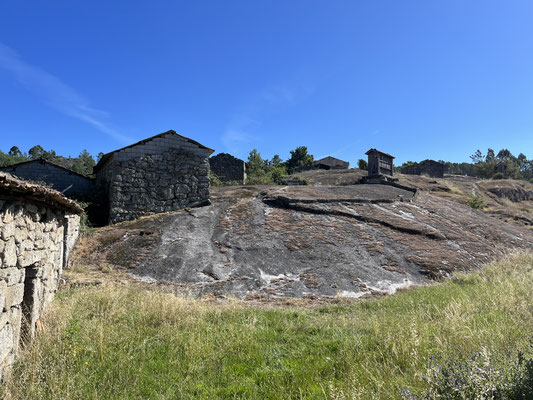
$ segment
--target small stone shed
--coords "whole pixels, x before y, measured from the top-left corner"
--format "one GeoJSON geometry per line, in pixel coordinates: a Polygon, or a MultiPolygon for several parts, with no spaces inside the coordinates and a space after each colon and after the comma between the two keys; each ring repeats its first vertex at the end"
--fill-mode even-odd
{"type": "Polygon", "coordinates": [[[445,165],[439,162],[432,160],[428,159],[418,163],[411,164],[401,168],[401,174],[419,175],[423,174],[427,175],[431,177],[439,178],[443,178],[445,170],[445,165]]]}
{"type": "Polygon", "coordinates": [[[44,159],[36,159],[0,168],[0,171],[6,172],[19,178],[35,182],[42,182],[61,192],[68,197],[80,200],[89,200],[94,193],[95,185],[95,180],[52,162],[44,159]]]}
{"type": "Polygon", "coordinates": [[[79,215],[83,210],[75,203],[54,190],[18,179],[0,171],[0,378],[4,375],[14,361],[20,346],[30,340],[34,335],[37,323],[43,310],[52,299],[57,289],[63,268],[67,265],[68,257],[78,236],[80,219],[79,215]]]}
{"type": "Polygon", "coordinates": [[[380,175],[384,175],[393,176],[393,169],[394,171],[393,161],[395,157],[389,154],[379,151],[373,147],[365,153],[368,157],[368,177],[377,177],[380,175]]]}
{"type": "Polygon", "coordinates": [[[209,183],[209,156],[215,151],[195,141],[170,130],[109,153],[104,155],[94,169],[96,176],[96,185],[98,193],[105,198],[107,220],[113,223],[134,219],[151,214],[176,210],[186,207],[208,204],[210,192],[209,183]]]}
{"type": "Polygon", "coordinates": [[[215,156],[209,158],[210,169],[222,182],[233,182],[235,181],[244,184],[246,179],[246,162],[226,153],[220,153],[215,156]]]}
{"type": "Polygon", "coordinates": [[[334,157],[329,156],[318,160],[314,161],[312,165],[314,169],[334,170],[341,169],[349,169],[349,162],[338,159],[334,157]]]}

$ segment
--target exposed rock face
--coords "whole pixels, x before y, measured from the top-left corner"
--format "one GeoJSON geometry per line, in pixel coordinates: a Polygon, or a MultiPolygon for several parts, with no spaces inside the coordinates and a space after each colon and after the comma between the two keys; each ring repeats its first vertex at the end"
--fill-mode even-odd
{"type": "Polygon", "coordinates": [[[326,296],[357,297],[379,293],[391,293],[400,288],[447,275],[452,272],[479,266],[510,248],[532,248],[533,232],[505,223],[458,203],[423,193],[413,202],[413,192],[386,185],[358,185],[339,187],[277,187],[260,189],[252,187],[222,188],[213,193],[213,205],[133,222],[112,228],[117,241],[101,254],[108,261],[129,268],[135,277],[151,281],[167,282],[179,285],[181,291],[199,294],[208,293],[245,298],[326,296]],[[147,230],[151,232],[149,242],[139,235],[147,230]],[[120,253],[125,254],[122,260],[115,256],[120,253]]]}
{"type": "Polygon", "coordinates": [[[213,173],[223,182],[236,182],[244,184],[246,179],[246,165],[244,161],[226,153],[221,153],[209,159],[210,167],[213,173]]]}
{"type": "Polygon", "coordinates": [[[511,201],[516,203],[529,200],[533,200],[533,190],[527,191],[520,187],[511,188],[507,187],[494,187],[487,190],[501,198],[506,198],[511,201]]]}
{"type": "Polygon", "coordinates": [[[17,353],[22,336],[25,341],[31,339],[35,332],[36,323],[45,307],[52,299],[57,289],[62,270],[66,265],[68,258],[78,235],[81,209],[58,192],[12,179],[3,173],[0,177],[0,338],[0,377],[12,363],[17,353]]]}
{"type": "Polygon", "coordinates": [[[97,187],[108,202],[109,221],[116,222],[135,219],[141,216],[204,204],[209,201],[209,166],[208,157],[214,151],[191,140],[170,131],[138,143],[105,155],[95,168],[97,177],[97,187]]]}

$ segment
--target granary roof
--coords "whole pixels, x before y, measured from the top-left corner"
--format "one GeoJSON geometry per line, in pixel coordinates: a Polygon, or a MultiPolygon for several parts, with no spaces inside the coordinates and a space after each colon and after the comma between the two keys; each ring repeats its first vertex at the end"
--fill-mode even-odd
{"type": "Polygon", "coordinates": [[[330,156],[328,156],[321,159],[317,160],[314,161],[314,163],[324,162],[331,161],[343,163],[348,163],[348,162],[341,160],[337,158],[330,156]]]}
{"type": "Polygon", "coordinates": [[[394,159],[395,157],[387,153],[382,152],[374,148],[372,148],[366,152],[365,155],[369,155],[370,153],[374,153],[374,152],[385,155],[394,159]]]}
{"type": "Polygon", "coordinates": [[[0,172],[0,194],[13,195],[19,195],[25,199],[46,204],[55,208],[72,212],[76,214],[79,214],[83,212],[83,208],[74,201],[69,199],[58,191],[44,186],[19,179],[14,177],[10,174],[4,172],[0,172]]]}
{"type": "Polygon", "coordinates": [[[0,167],[0,171],[3,170],[10,168],[15,167],[26,164],[37,162],[44,164],[45,163],[62,169],[71,173],[87,179],[93,179],[85,175],[79,173],[62,165],[43,158],[38,158],[40,159],[34,159],[2,167],[0,167]]]}
{"type": "Polygon", "coordinates": [[[112,154],[138,145],[143,144],[159,137],[169,134],[174,134],[192,144],[196,145],[201,148],[210,151],[211,155],[215,150],[207,147],[194,140],[178,134],[178,133],[173,130],[167,131],[142,140],[127,146],[118,149],[108,153],[104,154],[100,160],[94,168],[94,172],[101,168],[102,165],[110,158],[112,154]]]}

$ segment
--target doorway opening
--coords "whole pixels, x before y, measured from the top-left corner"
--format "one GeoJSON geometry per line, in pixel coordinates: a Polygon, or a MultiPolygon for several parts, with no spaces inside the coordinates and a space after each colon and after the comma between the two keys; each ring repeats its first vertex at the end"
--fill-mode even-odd
{"type": "Polygon", "coordinates": [[[30,266],[25,269],[24,291],[22,305],[21,304],[22,313],[21,330],[20,341],[22,347],[26,346],[33,337],[35,330],[35,311],[37,300],[37,277],[39,270],[36,266],[30,266]]]}

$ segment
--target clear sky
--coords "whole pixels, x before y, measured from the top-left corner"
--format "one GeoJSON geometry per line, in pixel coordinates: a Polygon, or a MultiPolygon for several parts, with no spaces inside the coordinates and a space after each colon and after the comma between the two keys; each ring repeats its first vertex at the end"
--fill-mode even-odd
{"type": "Polygon", "coordinates": [[[84,148],[96,156],[170,129],[221,152],[228,152],[245,159],[251,149],[257,148],[265,158],[278,154],[285,160],[296,146],[306,145],[315,158],[330,155],[355,163],[372,146],[396,156],[398,163],[429,158],[466,162],[475,150],[508,148],[516,155],[520,152],[533,159],[533,2],[529,0],[369,0],[278,0],[144,1],[0,0],[0,149],[6,152],[13,144],[26,151],[36,143],[64,155],[77,156],[84,148]]]}

